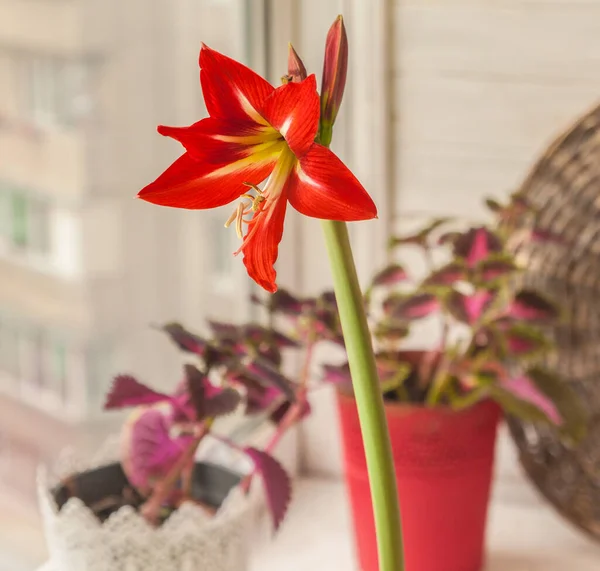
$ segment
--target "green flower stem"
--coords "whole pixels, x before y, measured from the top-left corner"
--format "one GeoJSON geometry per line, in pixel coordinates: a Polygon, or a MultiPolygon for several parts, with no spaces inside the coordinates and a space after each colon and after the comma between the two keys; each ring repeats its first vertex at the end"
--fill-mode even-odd
{"type": "MultiPolygon", "coordinates": [[[[322,224],[333,276],[334,288],[346,347],[365,451],[375,523],[379,558],[379,571],[404,571],[404,558],[400,509],[391,445],[369,327],[367,322],[364,299],[362,295],[351,248],[347,227],[344,222],[324,220],[322,224]]],[[[328,148],[331,143],[333,125],[321,121],[318,142],[328,148]]]]}
{"type": "Polygon", "coordinates": [[[364,305],[353,258],[346,224],[338,221],[323,221],[323,228],[332,269],[335,293],[346,346],[365,450],[377,536],[379,559],[379,571],[403,571],[404,567],[401,522],[395,472],[389,435],[370,334],[364,309],[364,305]]]}

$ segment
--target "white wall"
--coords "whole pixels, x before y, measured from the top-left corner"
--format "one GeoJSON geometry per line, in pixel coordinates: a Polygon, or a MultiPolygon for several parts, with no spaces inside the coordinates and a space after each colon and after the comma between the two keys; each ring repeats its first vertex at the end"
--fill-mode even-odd
{"type": "MultiPolygon", "coordinates": [[[[600,2],[592,0],[392,0],[387,3],[393,34],[370,37],[372,43],[385,40],[392,59],[388,111],[393,130],[390,171],[392,175],[388,201],[394,208],[396,230],[413,223],[416,215],[423,218],[437,214],[462,215],[470,219],[483,217],[482,197],[493,195],[503,197],[518,187],[532,164],[553,138],[596,102],[600,95],[600,2]]],[[[314,417],[305,425],[305,468],[338,476],[340,471],[337,434],[332,424],[335,416],[329,397],[317,397],[314,417]]],[[[510,488],[512,496],[532,498],[522,483],[513,448],[503,432],[499,448],[501,487],[510,488]]],[[[351,58],[364,47],[352,42],[364,38],[365,20],[350,20],[354,1],[343,2],[350,33],[351,58]]],[[[376,241],[366,241],[362,249],[367,252],[376,241]]],[[[319,12],[313,7],[313,16],[321,27],[319,12]]],[[[304,11],[315,2],[302,0],[304,11]]],[[[360,137],[364,131],[351,132],[352,138],[360,137]]],[[[363,96],[362,105],[370,104],[363,96]]]]}
{"type": "Polygon", "coordinates": [[[600,94],[600,37],[598,30],[600,3],[582,0],[497,0],[490,2],[471,0],[396,0],[394,10],[396,32],[395,99],[397,106],[394,116],[396,134],[397,188],[400,194],[398,213],[415,210],[478,214],[480,196],[491,194],[503,195],[519,184],[532,162],[554,136],[597,101],[600,94]]]}

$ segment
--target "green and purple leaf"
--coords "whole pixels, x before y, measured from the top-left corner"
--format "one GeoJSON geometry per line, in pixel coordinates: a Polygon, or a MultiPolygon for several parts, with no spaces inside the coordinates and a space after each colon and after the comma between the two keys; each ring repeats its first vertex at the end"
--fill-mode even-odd
{"type": "Polygon", "coordinates": [[[467,269],[463,263],[459,261],[454,261],[447,264],[433,272],[424,280],[424,285],[433,286],[450,286],[459,281],[464,280],[467,276],[467,269]]]}
{"type": "Polygon", "coordinates": [[[526,370],[526,375],[536,386],[556,407],[563,421],[561,427],[561,432],[577,443],[584,437],[588,426],[589,416],[582,400],[573,389],[571,385],[554,373],[540,367],[536,366],[526,370]]]}
{"type": "Polygon", "coordinates": [[[269,454],[265,452],[252,447],[248,447],[243,449],[253,462],[257,472],[261,475],[264,484],[267,502],[275,530],[278,530],[286,514],[291,498],[291,481],[289,476],[286,471],[278,461],[269,454]]]}
{"type": "Polygon", "coordinates": [[[520,357],[529,357],[548,350],[551,344],[545,335],[537,329],[528,326],[524,324],[514,324],[502,333],[506,349],[509,355],[520,357]]]}
{"type": "Polygon", "coordinates": [[[397,342],[408,336],[409,332],[409,327],[404,323],[397,323],[389,321],[384,321],[376,324],[373,330],[374,337],[380,341],[397,342]]]}
{"type": "Polygon", "coordinates": [[[408,276],[404,268],[399,264],[391,264],[376,274],[372,281],[372,286],[388,286],[403,282],[407,280],[408,276]]]}
{"type": "Polygon", "coordinates": [[[520,400],[525,401],[533,405],[543,412],[552,423],[559,425],[564,422],[557,408],[550,398],[540,391],[534,382],[528,377],[522,375],[520,376],[506,380],[499,385],[504,389],[509,392],[520,400]]]}
{"type": "Polygon", "coordinates": [[[290,337],[274,329],[265,327],[256,323],[252,323],[245,326],[242,331],[243,338],[248,339],[256,344],[265,343],[272,343],[281,348],[295,348],[299,347],[299,343],[290,337]]]}
{"type": "Polygon", "coordinates": [[[558,318],[559,312],[555,305],[540,294],[531,290],[520,290],[514,297],[508,308],[507,314],[512,318],[524,321],[540,323],[544,323],[552,321],[558,318]]]}
{"type": "Polygon", "coordinates": [[[492,212],[497,214],[498,213],[502,212],[503,208],[504,208],[503,205],[494,199],[490,198],[486,198],[484,202],[487,208],[492,212]]]}
{"type": "Polygon", "coordinates": [[[437,245],[444,246],[448,245],[453,246],[456,241],[464,234],[458,231],[449,231],[443,233],[439,236],[437,240],[437,245]]]}
{"type": "Polygon", "coordinates": [[[485,283],[508,277],[520,269],[519,268],[511,257],[507,256],[497,256],[481,261],[477,266],[476,273],[481,280],[485,283]]]}
{"type": "Polygon", "coordinates": [[[139,382],[132,375],[119,375],[114,378],[113,383],[106,397],[104,408],[106,410],[118,409],[136,406],[148,405],[171,400],[170,396],[156,391],[139,382]]]}
{"type": "Polygon", "coordinates": [[[472,325],[480,321],[484,314],[495,299],[495,295],[488,290],[479,290],[471,295],[466,295],[459,292],[454,289],[445,301],[446,306],[451,315],[460,322],[472,325]]]}
{"type": "Polygon", "coordinates": [[[429,238],[432,233],[443,225],[451,221],[451,218],[444,217],[446,218],[435,218],[421,230],[413,234],[399,237],[393,237],[390,241],[390,247],[395,247],[405,245],[414,245],[422,247],[427,247],[429,238]]]}
{"type": "Polygon", "coordinates": [[[482,261],[494,254],[502,252],[503,248],[501,238],[483,226],[478,228],[473,228],[462,234],[459,238],[454,241],[454,255],[465,260],[468,267],[472,268],[482,261]]]}
{"type": "Polygon", "coordinates": [[[424,318],[439,311],[440,307],[440,302],[437,296],[431,293],[423,292],[405,296],[396,294],[389,297],[384,301],[383,306],[384,311],[394,320],[398,321],[403,320],[414,320],[424,318]]]}

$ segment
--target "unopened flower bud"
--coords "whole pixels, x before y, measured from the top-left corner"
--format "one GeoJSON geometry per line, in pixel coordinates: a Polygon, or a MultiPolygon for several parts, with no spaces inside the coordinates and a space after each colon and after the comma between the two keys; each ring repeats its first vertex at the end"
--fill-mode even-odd
{"type": "Polygon", "coordinates": [[[346,81],[348,61],[348,44],[346,32],[341,14],[331,27],[327,36],[321,90],[321,124],[330,128],[335,121],[343,96],[346,81]]]}
{"type": "Polygon", "coordinates": [[[305,67],[301,59],[293,47],[291,43],[289,43],[288,60],[288,76],[292,82],[299,82],[307,78],[307,72],[305,67]]]}

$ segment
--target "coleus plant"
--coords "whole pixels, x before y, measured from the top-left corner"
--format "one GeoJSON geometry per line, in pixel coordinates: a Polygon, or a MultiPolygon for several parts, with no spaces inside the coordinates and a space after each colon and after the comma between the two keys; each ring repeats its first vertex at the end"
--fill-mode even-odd
{"type": "Polygon", "coordinates": [[[219,443],[247,456],[255,469],[241,481],[242,488],[247,491],[255,473],[262,477],[274,527],[278,528],[284,518],[291,495],[290,479],[284,469],[271,454],[287,430],[310,413],[308,398],[310,368],[316,343],[326,340],[343,345],[340,325],[333,294],[329,291],[315,298],[297,298],[281,288],[277,293],[264,298],[252,297],[253,302],[265,307],[271,323],[284,316],[287,326],[286,334],[274,326],[265,327],[257,323],[234,324],[208,320],[211,337],[203,337],[191,332],[178,323],[170,323],[159,327],[181,351],[192,357],[194,362],[185,364],[183,379],[169,394],[155,390],[130,375],[117,375],[106,398],[105,410],[133,408],[122,429],[122,467],[130,483],[143,499],[141,513],[153,524],[159,523],[184,501],[195,501],[191,495],[191,476],[199,445],[207,438],[216,439],[219,443]],[[269,422],[275,426],[272,435],[263,449],[238,445],[233,438],[216,433],[218,419],[240,409],[251,425],[269,422]],[[291,381],[282,371],[284,349],[296,349],[305,347],[304,362],[298,382],[291,381]]]}
{"type": "Polygon", "coordinates": [[[191,495],[191,477],[199,445],[207,438],[216,439],[219,443],[247,456],[255,468],[241,483],[247,491],[253,473],[260,474],[264,483],[267,502],[276,529],[284,518],[291,495],[290,478],[278,461],[270,454],[271,450],[239,445],[230,438],[216,432],[218,419],[242,408],[247,415],[264,413],[275,418],[280,407],[289,407],[295,400],[295,385],[281,373],[282,348],[297,346],[294,341],[281,333],[264,328],[257,324],[236,325],[217,322],[208,322],[213,334],[208,338],[196,335],[177,323],[170,323],[160,327],[179,348],[195,361],[184,365],[183,380],[169,393],[156,391],[130,375],[117,375],[106,398],[105,409],[133,408],[122,428],[122,466],[130,483],[144,499],[140,511],[149,522],[157,524],[183,501],[195,501],[191,495]]]}
{"type": "MultiPolygon", "coordinates": [[[[516,236],[516,222],[526,215],[535,220],[532,208],[521,195],[515,194],[506,206],[490,199],[486,203],[499,220],[493,227],[479,226],[462,229],[459,221],[451,219],[434,219],[418,232],[391,239],[390,246],[392,253],[414,247],[423,254],[429,273],[422,279],[412,278],[402,263],[393,262],[375,275],[365,295],[373,336],[382,389],[386,399],[433,405],[448,405],[458,410],[489,398],[498,402],[508,413],[533,421],[547,422],[558,427],[564,435],[576,439],[581,437],[585,424],[585,415],[575,394],[553,373],[540,366],[540,359],[552,349],[551,328],[561,317],[558,307],[538,291],[518,287],[520,268],[506,244],[516,236]],[[406,352],[403,348],[416,323],[426,319],[436,320],[439,325],[439,341],[419,352],[406,352]]],[[[331,382],[351,386],[347,364],[325,366],[325,379],[331,382]]],[[[518,240],[557,240],[551,233],[532,225],[527,230],[519,229],[518,240]]]]}

